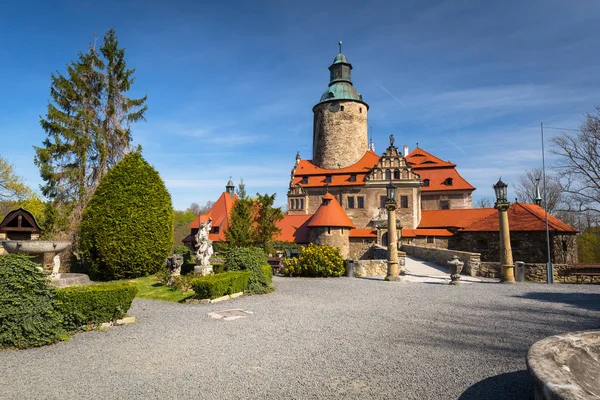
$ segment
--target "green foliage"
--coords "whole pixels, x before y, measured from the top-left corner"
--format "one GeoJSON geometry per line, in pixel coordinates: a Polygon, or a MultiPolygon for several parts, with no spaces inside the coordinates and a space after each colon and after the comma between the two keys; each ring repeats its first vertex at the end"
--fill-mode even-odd
{"type": "Polygon", "coordinates": [[[266,266],[262,266],[263,275],[264,275],[266,283],[268,286],[271,285],[272,281],[272,267],[269,265],[264,265],[266,266]]]}
{"type": "Polygon", "coordinates": [[[230,247],[246,247],[251,245],[253,241],[253,227],[255,211],[254,204],[251,198],[248,197],[245,190],[245,185],[242,180],[237,191],[238,198],[231,210],[230,224],[229,228],[225,232],[226,239],[230,247]]]}
{"type": "Polygon", "coordinates": [[[182,246],[182,240],[190,234],[190,230],[189,226],[191,222],[193,222],[196,217],[196,215],[189,209],[185,211],[173,210],[174,239],[173,245],[176,246],[175,248],[182,246]]]}
{"type": "Polygon", "coordinates": [[[173,233],[171,198],[160,176],[143,158],[137,151],[129,154],[107,174],[99,186],[85,211],[81,225],[80,236],[80,253],[83,261],[91,273],[98,277],[108,280],[139,277],[156,273],[163,265],[172,247],[173,233]]]}
{"type": "Polygon", "coordinates": [[[55,290],[48,285],[46,275],[39,271],[38,266],[27,257],[19,255],[5,255],[0,257],[0,347],[12,347],[23,348],[48,344],[65,338],[65,333],[62,327],[62,317],[57,308],[58,304],[55,290]]]}
{"type": "Polygon", "coordinates": [[[257,192],[256,203],[256,213],[255,224],[254,243],[263,248],[266,254],[273,254],[274,252],[273,245],[275,236],[281,232],[276,223],[283,219],[283,214],[280,208],[273,207],[275,200],[276,194],[269,195],[267,194],[262,195],[257,192]]]}
{"type": "Polygon", "coordinates": [[[228,272],[192,279],[192,286],[197,298],[202,299],[210,298],[211,299],[217,298],[225,295],[242,292],[246,289],[251,276],[250,272],[236,271],[238,272],[228,272]]]}
{"type": "Polygon", "coordinates": [[[268,265],[267,257],[266,256],[262,249],[254,247],[246,247],[242,248],[231,248],[227,253],[224,266],[225,271],[248,271],[252,274],[246,289],[247,292],[257,294],[266,293],[268,286],[267,281],[262,269],[263,266],[268,265]]]}
{"type": "Polygon", "coordinates": [[[183,245],[179,245],[179,246],[174,247],[173,254],[178,254],[183,256],[184,264],[190,263],[192,258],[192,252],[187,246],[183,245]]]}
{"type": "Polygon", "coordinates": [[[325,245],[319,246],[310,243],[309,246],[302,249],[298,257],[284,259],[284,276],[291,276],[320,277],[338,277],[343,275],[345,270],[344,261],[337,247],[325,245]]]}
{"type": "Polygon", "coordinates": [[[136,285],[126,282],[109,282],[83,286],[75,286],[57,290],[57,296],[60,301],[59,309],[64,317],[64,327],[70,331],[77,330],[86,325],[98,325],[104,322],[114,321],[123,317],[131,306],[133,300],[138,290],[136,285]]]}
{"type": "Polygon", "coordinates": [[[578,262],[584,264],[596,264],[600,263],[600,227],[591,227],[584,230],[583,234],[577,238],[578,248],[578,262]]]}

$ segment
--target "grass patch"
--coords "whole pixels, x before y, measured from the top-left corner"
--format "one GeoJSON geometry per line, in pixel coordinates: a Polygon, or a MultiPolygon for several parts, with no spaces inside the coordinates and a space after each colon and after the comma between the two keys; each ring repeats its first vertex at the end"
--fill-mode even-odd
{"type": "Polygon", "coordinates": [[[188,298],[192,298],[196,293],[192,290],[183,293],[175,287],[170,287],[162,284],[156,276],[152,275],[152,276],[145,277],[129,280],[137,285],[138,291],[136,297],[140,298],[165,301],[178,302],[182,302],[188,298]]]}

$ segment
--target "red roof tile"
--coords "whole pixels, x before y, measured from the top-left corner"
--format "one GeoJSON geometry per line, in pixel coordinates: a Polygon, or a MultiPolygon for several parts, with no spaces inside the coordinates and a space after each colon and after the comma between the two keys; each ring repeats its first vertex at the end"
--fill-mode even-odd
{"type": "Polygon", "coordinates": [[[309,222],[307,227],[343,227],[354,228],[354,225],[348,216],[344,211],[334,196],[328,193],[323,196],[323,201],[309,222]]]}
{"type": "Polygon", "coordinates": [[[462,177],[455,168],[436,168],[432,169],[422,169],[416,170],[420,177],[421,181],[429,180],[429,186],[422,186],[421,190],[424,192],[437,191],[469,190],[475,190],[475,188],[462,177]],[[451,179],[451,184],[446,180],[451,179]]]}
{"type": "Polygon", "coordinates": [[[294,175],[293,185],[298,184],[303,187],[345,186],[364,185],[366,176],[378,162],[379,156],[369,149],[358,162],[348,167],[337,169],[323,169],[317,166],[310,160],[300,160],[294,175]],[[308,177],[308,183],[303,185],[302,181],[303,177],[308,177]],[[350,181],[351,175],[356,175],[356,181],[350,181]],[[326,176],[331,176],[331,183],[326,182],[326,176]]]}
{"type": "Polygon", "coordinates": [[[416,148],[405,157],[407,161],[412,164],[412,169],[448,167],[453,168],[457,165],[443,160],[431,154],[420,148],[416,148]]]}
{"type": "Polygon", "coordinates": [[[210,233],[209,238],[214,241],[226,241],[225,232],[229,226],[229,217],[234,203],[237,197],[233,198],[226,192],[223,192],[208,213],[198,216],[189,226],[190,229],[198,229],[201,223],[208,221],[209,217],[213,219],[212,223],[213,227],[219,227],[219,233],[210,233]]]}
{"type": "Polygon", "coordinates": [[[352,229],[349,234],[350,237],[369,238],[376,238],[377,234],[376,230],[375,230],[368,228],[366,229],[352,229]]]}
{"type": "Polygon", "coordinates": [[[497,216],[497,210],[490,208],[476,208],[474,209],[462,209],[440,210],[423,210],[420,223],[418,227],[420,229],[435,228],[456,228],[461,229],[471,224],[476,221],[487,217],[492,214],[497,216]]]}
{"type": "Polygon", "coordinates": [[[437,236],[435,237],[448,237],[453,236],[453,233],[446,229],[411,229],[403,228],[401,234],[402,237],[437,236]]]}
{"type": "Polygon", "coordinates": [[[283,219],[277,222],[277,226],[281,231],[275,239],[276,241],[302,243],[309,243],[308,225],[308,221],[313,215],[296,215],[286,214],[283,219]]]}
{"type": "MultiPolygon", "coordinates": [[[[546,227],[545,220],[545,212],[543,208],[536,205],[516,202],[512,203],[508,211],[509,226],[511,231],[545,231],[546,227]]],[[[481,231],[499,231],[499,222],[497,210],[491,209],[495,212],[483,219],[474,222],[465,227],[463,230],[472,232],[481,231]]],[[[578,233],[576,229],[558,219],[550,214],[548,214],[548,228],[552,231],[570,233],[578,233]]]]}

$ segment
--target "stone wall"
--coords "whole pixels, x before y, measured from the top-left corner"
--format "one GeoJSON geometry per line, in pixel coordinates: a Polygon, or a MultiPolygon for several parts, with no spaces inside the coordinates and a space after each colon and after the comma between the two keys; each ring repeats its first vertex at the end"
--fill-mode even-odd
{"type": "Polygon", "coordinates": [[[343,100],[318,104],[313,109],[314,116],[313,139],[313,162],[322,168],[329,169],[335,169],[347,167],[359,161],[368,149],[367,104],[354,101],[343,100]]]}
{"type": "Polygon", "coordinates": [[[343,258],[349,258],[349,229],[345,228],[337,228],[333,227],[329,228],[325,227],[311,227],[309,230],[309,241],[317,245],[328,245],[338,247],[343,258]]]}
{"type": "MultiPolygon", "coordinates": [[[[547,279],[546,272],[546,263],[524,263],[525,273],[525,282],[535,282],[546,283],[547,279]]],[[[495,278],[500,279],[501,275],[501,266],[499,262],[481,262],[480,269],[480,276],[490,278],[495,278]]],[[[565,277],[566,265],[564,264],[553,264],[554,272],[554,281],[557,283],[561,282],[568,283],[576,283],[576,277],[565,277]]],[[[588,282],[590,278],[586,278],[588,282]]],[[[596,282],[600,282],[599,278],[596,282]]]]}
{"type": "Polygon", "coordinates": [[[408,255],[428,261],[447,268],[447,261],[450,260],[455,254],[464,263],[463,272],[471,276],[478,276],[481,261],[480,254],[460,251],[409,245],[402,245],[400,249],[408,255]]]}
{"type": "MultiPolygon", "coordinates": [[[[354,261],[354,275],[359,277],[382,276],[387,276],[387,268],[388,268],[386,259],[370,259],[368,260],[358,260],[354,261]]],[[[398,254],[398,265],[399,271],[403,271],[405,269],[406,259],[406,253],[399,251],[398,254]]]]}
{"type": "Polygon", "coordinates": [[[444,200],[448,201],[450,209],[465,209],[472,208],[472,196],[470,191],[458,191],[451,194],[447,192],[431,192],[423,191],[421,200],[422,210],[440,210],[440,201],[444,200]]]}
{"type": "Polygon", "coordinates": [[[412,245],[422,247],[426,247],[448,249],[449,237],[433,237],[433,243],[427,243],[427,237],[417,237],[413,238],[405,239],[401,238],[402,243],[409,245],[412,245]]]}

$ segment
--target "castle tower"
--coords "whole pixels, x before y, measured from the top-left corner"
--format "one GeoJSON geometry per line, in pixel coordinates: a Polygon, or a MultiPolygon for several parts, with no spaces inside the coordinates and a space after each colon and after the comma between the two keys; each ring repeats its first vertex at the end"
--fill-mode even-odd
{"type": "Polygon", "coordinates": [[[329,245],[338,247],[343,258],[347,258],[349,254],[349,231],[355,227],[351,220],[344,211],[333,195],[327,193],[322,199],[322,203],[308,223],[309,235],[310,242],[319,245],[329,245]]]}
{"type": "Polygon", "coordinates": [[[335,169],[347,167],[359,161],[368,149],[368,133],[367,114],[369,106],[363,101],[362,97],[353,86],[351,79],[352,66],[341,51],[341,42],[339,42],[340,50],[330,67],[330,81],[329,86],[319,101],[313,108],[314,117],[313,136],[313,162],[320,167],[326,169],[335,169]]]}
{"type": "Polygon", "coordinates": [[[229,180],[227,183],[226,187],[226,191],[230,196],[233,200],[235,193],[235,187],[232,181],[231,176],[229,180]]]}

